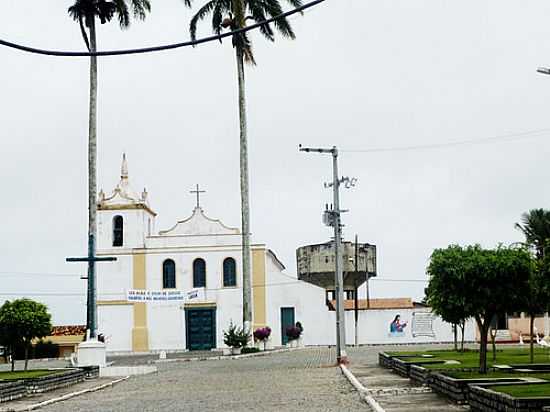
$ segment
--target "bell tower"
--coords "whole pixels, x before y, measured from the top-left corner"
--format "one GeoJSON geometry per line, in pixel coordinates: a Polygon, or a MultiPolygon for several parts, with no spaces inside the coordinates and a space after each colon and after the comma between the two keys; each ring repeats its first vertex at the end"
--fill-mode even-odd
{"type": "Polygon", "coordinates": [[[123,154],[121,168],[120,181],[108,197],[101,189],[99,194],[98,205],[98,234],[97,247],[98,251],[118,249],[144,248],[146,237],[152,234],[154,230],[156,213],[150,208],[146,188],[139,194],[133,190],[129,181],[128,164],[125,153],[123,154]]]}

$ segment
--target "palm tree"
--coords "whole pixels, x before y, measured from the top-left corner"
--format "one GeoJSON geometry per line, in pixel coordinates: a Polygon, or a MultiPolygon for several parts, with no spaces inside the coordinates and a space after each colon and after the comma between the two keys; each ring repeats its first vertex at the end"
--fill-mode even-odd
{"type": "MultiPolygon", "coordinates": [[[[531,277],[530,282],[531,293],[527,300],[527,307],[530,318],[530,356],[531,364],[534,360],[533,340],[534,330],[534,321],[536,314],[548,308],[547,301],[548,296],[545,293],[546,289],[544,286],[545,281],[542,274],[543,267],[542,263],[548,255],[546,252],[550,246],[550,210],[540,209],[533,209],[528,212],[523,213],[521,219],[522,223],[516,223],[515,227],[523,232],[525,236],[527,245],[534,248],[537,261],[537,265],[531,277]]],[[[545,322],[548,323],[548,312],[545,313],[545,322]]]]}
{"type": "MultiPolygon", "coordinates": [[[[232,43],[236,54],[239,96],[238,100],[240,125],[240,179],[241,201],[241,219],[243,266],[243,324],[245,329],[250,331],[252,317],[251,296],[250,229],[249,206],[249,194],[247,134],[246,100],[245,89],[244,62],[254,66],[256,63],[252,49],[252,45],[246,32],[232,36],[232,43]]],[[[220,34],[223,29],[229,28],[233,31],[246,26],[246,20],[260,22],[283,13],[279,0],[210,0],[203,5],[191,19],[189,29],[192,40],[196,40],[197,23],[211,15],[211,22],[214,33],[220,34]]],[[[261,25],[260,32],[270,41],[274,41],[274,29],[286,38],[295,39],[295,34],[286,18],[281,18],[270,24],[261,25]]],[[[292,7],[298,7],[302,5],[302,0],[286,0],[292,7]]],[[[192,0],[184,0],[185,4],[190,8],[192,0]]]]}
{"type": "MultiPolygon", "coordinates": [[[[97,150],[97,56],[90,56],[89,128],[88,145],[88,267],[87,327],[90,331],[90,337],[95,339],[97,314],[96,305],[96,295],[95,262],[96,246],[95,241],[97,229],[96,215],[97,209],[97,193],[96,172],[97,150]]],[[[75,0],[75,2],[68,10],[69,15],[79,24],[81,34],[88,50],[93,53],[97,51],[96,30],[96,22],[97,18],[103,24],[107,23],[116,17],[122,29],[129,27],[132,13],[134,18],[143,20],[151,8],[149,0],[75,0]]]]}
{"type": "Polygon", "coordinates": [[[549,247],[550,235],[550,210],[540,209],[533,209],[526,213],[523,213],[521,219],[522,223],[516,223],[515,227],[523,232],[526,238],[526,243],[533,247],[535,250],[537,260],[542,260],[545,254],[545,250],[549,247]]]}

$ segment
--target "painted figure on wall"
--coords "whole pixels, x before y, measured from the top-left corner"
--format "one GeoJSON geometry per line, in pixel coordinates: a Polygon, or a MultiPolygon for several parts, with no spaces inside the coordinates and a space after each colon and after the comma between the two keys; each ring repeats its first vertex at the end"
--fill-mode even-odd
{"type": "Polygon", "coordinates": [[[392,322],[391,321],[390,328],[390,333],[393,335],[400,335],[404,333],[404,329],[407,325],[407,322],[405,322],[401,323],[399,314],[397,314],[392,322]]]}

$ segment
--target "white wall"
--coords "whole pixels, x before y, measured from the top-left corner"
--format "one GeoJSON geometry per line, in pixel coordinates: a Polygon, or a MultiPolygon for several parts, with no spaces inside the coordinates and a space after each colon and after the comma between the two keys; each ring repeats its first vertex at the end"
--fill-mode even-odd
{"type": "Polygon", "coordinates": [[[132,305],[115,305],[111,306],[98,306],[98,319],[99,333],[103,333],[106,339],[107,351],[129,351],[132,347],[132,335],[131,331],[133,323],[133,309],[132,305]]]}
{"type": "Polygon", "coordinates": [[[180,303],[167,303],[147,303],[147,319],[149,335],[149,350],[184,350],[186,341],[185,330],[185,320],[184,311],[180,303]]]}
{"type": "Polygon", "coordinates": [[[113,262],[100,262],[96,264],[98,300],[126,300],[126,290],[132,289],[133,275],[133,255],[117,255],[117,260],[113,262]]]}
{"type": "MultiPolygon", "coordinates": [[[[452,342],[454,338],[451,324],[445,322],[439,317],[434,315],[432,326],[433,336],[414,336],[412,327],[413,313],[430,313],[429,308],[418,308],[416,309],[396,309],[359,311],[358,334],[359,340],[359,344],[380,344],[419,343],[442,342],[452,342]],[[402,334],[390,334],[390,324],[398,313],[402,322],[408,322],[402,334]]],[[[346,311],[346,341],[349,345],[354,343],[354,326],[355,324],[353,311],[346,311]]],[[[471,321],[466,323],[465,334],[465,341],[471,341],[475,339],[475,322],[471,321]]]]}

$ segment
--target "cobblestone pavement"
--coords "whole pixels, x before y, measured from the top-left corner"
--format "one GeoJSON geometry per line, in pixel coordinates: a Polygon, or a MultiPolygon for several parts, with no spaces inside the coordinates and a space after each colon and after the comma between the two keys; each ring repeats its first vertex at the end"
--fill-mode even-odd
{"type": "Polygon", "coordinates": [[[158,374],[133,377],[109,389],[85,395],[52,405],[42,410],[47,411],[71,412],[80,411],[242,411],[252,410],[273,411],[348,411],[369,410],[335,365],[334,350],[325,348],[309,348],[296,351],[272,354],[267,356],[230,360],[160,363],[158,374]]]}
{"type": "Polygon", "coordinates": [[[378,353],[382,351],[398,351],[452,348],[448,345],[395,345],[393,346],[382,346],[350,348],[348,350],[351,361],[350,370],[367,389],[372,397],[388,412],[403,412],[407,411],[424,412],[463,411],[470,409],[466,406],[457,405],[443,397],[432,392],[430,388],[412,385],[408,378],[404,378],[387,369],[378,366],[378,353]]]}

